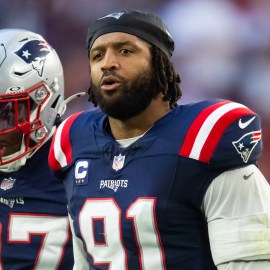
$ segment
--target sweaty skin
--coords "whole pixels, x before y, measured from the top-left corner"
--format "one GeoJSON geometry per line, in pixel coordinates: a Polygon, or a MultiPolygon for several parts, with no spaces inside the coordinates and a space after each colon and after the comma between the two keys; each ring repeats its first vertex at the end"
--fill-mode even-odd
{"type": "Polygon", "coordinates": [[[159,119],[170,111],[169,102],[163,100],[163,94],[160,93],[153,97],[152,77],[151,56],[151,52],[148,43],[133,35],[118,32],[105,34],[96,39],[90,51],[89,57],[90,61],[92,89],[95,95],[98,104],[101,108],[108,115],[111,131],[115,139],[123,139],[141,135],[147,130],[159,119]]]}

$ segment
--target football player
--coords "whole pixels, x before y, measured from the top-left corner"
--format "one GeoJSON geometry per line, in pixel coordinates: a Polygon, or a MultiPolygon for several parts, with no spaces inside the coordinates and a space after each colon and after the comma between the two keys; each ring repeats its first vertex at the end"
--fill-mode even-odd
{"type": "Polygon", "coordinates": [[[20,29],[1,29],[0,34],[0,270],[28,270],[32,269],[39,270],[73,269],[74,263],[72,249],[71,233],[69,224],[63,183],[59,181],[52,175],[48,165],[48,155],[51,138],[65,110],[63,69],[59,58],[55,50],[46,42],[42,36],[32,32],[20,29]]]}
{"type": "Polygon", "coordinates": [[[171,62],[174,44],[167,28],[159,18],[152,14],[131,10],[107,15],[96,20],[88,32],[87,43],[91,77],[91,86],[89,90],[89,99],[98,109],[74,114],[61,124],[55,134],[49,156],[49,162],[56,175],[63,181],[66,188],[69,213],[74,235],[75,259],[83,269],[125,270],[130,269],[165,270],[270,270],[270,186],[258,168],[257,163],[262,151],[262,134],[260,118],[255,112],[241,104],[227,100],[209,100],[187,105],[176,105],[182,93],[179,86],[180,80],[171,62]]]}

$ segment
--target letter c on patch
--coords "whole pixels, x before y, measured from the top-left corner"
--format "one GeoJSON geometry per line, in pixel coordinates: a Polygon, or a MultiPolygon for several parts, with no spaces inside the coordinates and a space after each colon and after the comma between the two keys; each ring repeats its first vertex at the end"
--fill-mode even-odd
{"type": "Polygon", "coordinates": [[[86,177],[89,164],[88,161],[80,161],[78,162],[77,163],[75,169],[75,178],[78,179],[82,179],[86,177]]]}

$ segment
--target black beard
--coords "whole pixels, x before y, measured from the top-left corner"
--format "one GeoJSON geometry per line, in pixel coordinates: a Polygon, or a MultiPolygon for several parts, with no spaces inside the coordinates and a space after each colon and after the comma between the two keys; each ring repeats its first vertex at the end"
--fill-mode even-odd
{"type": "MultiPolygon", "coordinates": [[[[145,72],[128,83],[124,78],[117,76],[121,81],[121,87],[117,90],[116,97],[114,91],[111,93],[111,97],[105,97],[101,94],[100,87],[94,84],[92,84],[91,90],[94,96],[96,103],[105,114],[113,118],[121,120],[126,120],[135,116],[144,111],[148,107],[152,100],[155,95],[155,85],[152,73],[150,70],[149,72],[145,72]]],[[[115,74],[112,71],[111,74],[115,74]]]]}

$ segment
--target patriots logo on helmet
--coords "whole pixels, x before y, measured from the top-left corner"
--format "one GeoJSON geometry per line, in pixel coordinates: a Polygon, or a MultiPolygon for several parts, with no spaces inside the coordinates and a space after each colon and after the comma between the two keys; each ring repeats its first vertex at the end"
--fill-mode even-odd
{"type": "Polygon", "coordinates": [[[246,164],[251,154],[255,147],[261,139],[262,135],[262,132],[260,131],[254,131],[244,135],[237,141],[232,142],[232,143],[237,151],[241,156],[241,157],[246,164]]]}
{"type": "Polygon", "coordinates": [[[47,55],[51,52],[52,48],[45,42],[41,40],[31,40],[24,44],[19,50],[15,52],[22,60],[28,64],[31,64],[33,69],[37,71],[39,76],[41,77],[43,73],[43,70],[47,55]]]}

